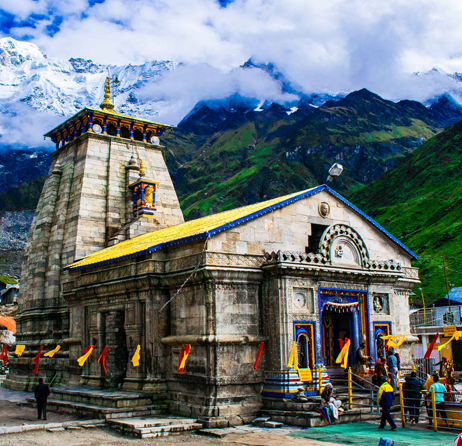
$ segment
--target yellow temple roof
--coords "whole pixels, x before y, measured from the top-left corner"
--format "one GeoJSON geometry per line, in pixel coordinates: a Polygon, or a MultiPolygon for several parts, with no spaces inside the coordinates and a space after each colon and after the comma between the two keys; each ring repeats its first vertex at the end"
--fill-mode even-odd
{"type": "Polygon", "coordinates": [[[223,212],[147,233],[96,252],[65,267],[65,269],[77,270],[123,260],[148,253],[177,244],[184,243],[205,238],[217,233],[246,222],[296,201],[316,194],[325,190],[340,200],[354,211],[363,217],[417,260],[418,256],[375,221],[343,197],[326,185],[321,185],[316,187],[263,202],[223,212]]]}
{"type": "Polygon", "coordinates": [[[79,269],[122,260],[158,250],[167,246],[191,241],[203,238],[240,224],[305,197],[320,192],[322,186],[262,202],[208,216],[155,231],[144,234],[94,253],[66,267],[66,269],[79,269]]]}

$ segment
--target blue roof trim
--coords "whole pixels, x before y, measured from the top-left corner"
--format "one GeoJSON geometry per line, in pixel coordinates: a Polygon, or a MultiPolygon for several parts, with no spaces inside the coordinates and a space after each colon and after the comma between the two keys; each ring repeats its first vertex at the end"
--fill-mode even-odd
{"type": "Polygon", "coordinates": [[[327,185],[325,185],[327,191],[344,203],[354,211],[360,215],[364,218],[370,223],[382,232],[414,258],[417,260],[419,259],[418,255],[416,254],[406,246],[389,232],[378,223],[346,199],[340,195],[332,189],[327,185]]]}
{"type": "MultiPolygon", "coordinates": [[[[361,216],[387,236],[418,261],[419,257],[414,253],[395,237],[374,220],[328,186],[324,184],[294,196],[278,203],[274,204],[255,212],[217,227],[211,230],[188,237],[178,239],[165,243],[161,243],[150,247],[144,250],[128,255],[74,268],[72,270],[77,270],[89,268],[120,261],[135,257],[174,245],[200,239],[211,236],[230,228],[241,224],[265,214],[283,207],[293,202],[319,193],[324,190],[337,198],[361,216]]],[[[70,269],[70,267],[65,267],[64,270],[70,269]]]]}

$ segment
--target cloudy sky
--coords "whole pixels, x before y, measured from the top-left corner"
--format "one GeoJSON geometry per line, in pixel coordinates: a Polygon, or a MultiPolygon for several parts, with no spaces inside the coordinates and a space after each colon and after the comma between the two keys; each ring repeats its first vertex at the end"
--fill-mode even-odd
{"type": "Polygon", "coordinates": [[[225,72],[243,63],[251,57],[260,62],[273,62],[292,80],[309,90],[349,91],[366,86],[375,91],[392,89],[402,74],[429,70],[435,65],[449,72],[462,71],[462,1],[451,0],[200,0],[0,0],[0,35],[36,43],[48,56],[62,58],[81,57],[108,64],[142,63],[147,60],[167,59],[193,64],[207,63],[225,72]]]}

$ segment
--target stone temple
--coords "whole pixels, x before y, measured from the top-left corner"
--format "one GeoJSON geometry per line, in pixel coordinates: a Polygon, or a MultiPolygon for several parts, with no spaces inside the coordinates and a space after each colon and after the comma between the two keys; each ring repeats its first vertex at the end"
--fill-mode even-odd
{"type": "Polygon", "coordinates": [[[110,101],[108,80],[102,109],[85,109],[45,135],[56,143],[54,159],[37,208],[26,249],[22,274],[17,323],[17,343],[27,345],[24,355],[10,360],[10,374],[4,385],[13,389],[32,390],[37,381],[32,361],[41,345],[46,352],[61,344],[61,350],[52,358],[41,357],[39,374],[54,385],[83,386],[149,392],[166,401],[170,412],[197,417],[209,426],[236,424],[251,418],[265,403],[266,398],[288,397],[295,393],[295,386],[287,377],[287,364],[292,346],[296,342],[299,367],[315,369],[322,363],[331,377],[344,372],[335,361],[340,349],[338,339],[351,338],[349,365],[354,364],[354,352],[364,338],[368,355],[376,359],[382,334],[409,334],[400,351],[404,361],[410,348],[409,291],[418,281],[418,270],[410,264],[417,256],[371,218],[326,185],[184,223],[179,203],[157,138],[169,127],[116,113],[110,101]],[[192,345],[183,374],[177,371],[180,353],[183,344],[192,345]],[[85,346],[96,345],[95,351],[81,368],[77,362],[85,346]],[[107,345],[107,375],[95,359],[107,345]],[[131,359],[140,344],[140,365],[134,368],[131,359]],[[258,368],[253,369],[260,343],[265,342],[258,368]]]}

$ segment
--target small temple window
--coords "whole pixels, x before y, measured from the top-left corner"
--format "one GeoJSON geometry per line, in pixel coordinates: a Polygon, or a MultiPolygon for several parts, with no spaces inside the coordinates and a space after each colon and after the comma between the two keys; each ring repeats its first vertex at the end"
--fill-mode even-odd
{"type": "Polygon", "coordinates": [[[130,137],[130,131],[128,127],[126,126],[122,126],[121,129],[121,137],[129,139],[130,137]]]}
{"type": "Polygon", "coordinates": [[[134,140],[141,141],[143,141],[143,135],[142,131],[136,128],[134,131],[134,140]]]}
{"type": "Polygon", "coordinates": [[[305,249],[306,253],[315,253],[319,249],[319,245],[323,232],[330,226],[326,225],[314,224],[312,222],[311,227],[311,235],[309,236],[308,245],[305,249]]]}
{"type": "Polygon", "coordinates": [[[107,125],[107,134],[112,136],[116,136],[117,134],[117,129],[116,125],[111,122],[110,121],[107,125]]]}

